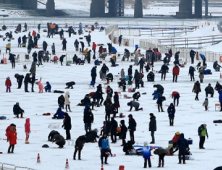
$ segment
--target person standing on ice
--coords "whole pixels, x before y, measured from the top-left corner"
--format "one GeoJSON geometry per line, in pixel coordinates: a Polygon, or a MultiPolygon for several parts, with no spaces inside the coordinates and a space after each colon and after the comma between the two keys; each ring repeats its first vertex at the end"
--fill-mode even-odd
{"type": "Polygon", "coordinates": [[[173,104],[174,103],[171,103],[167,110],[170,124],[170,126],[173,126],[174,122],[175,112],[175,108],[173,104]]]}
{"type": "Polygon", "coordinates": [[[118,39],[119,45],[120,47],[121,45],[122,39],[122,35],[120,35],[118,39]]]}
{"type": "Polygon", "coordinates": [[[70,105],[70,98],[69,100],[70,96],[70,92],[67,91],[65,94],[65,101],[66,111],[67,113],[69,108],[69,112],[71,112],[70,105]]]}
{"type": "Polygon", "coordinates": [[[14,145],[17,144],[17,136],[16,127],[14,126],[9,126],[11,127],[9,131],[7,133],[7,140],[9,143],[8,153],[14,153],[14,145]]]}
{"type": "Polygon", "coordinates": [[[205,98],[204,102],[203,103],[204,108],[205,106],[205,111],[208,111],[208,105],[209,101],[208,103],[208,98],[205,98]]]}
{"type": "MultiPolygon", "coordinates": [[[[192,92],[196,93],[195,101],[196,100],[200,101],[199,100],[198,95],[200,91],[201,93],[201,89],[199,81],[196,81],[193,88],[192,92]]],[[[221,105],[222,105],[222,104],[221,103],[221,105]]]]}
{"type": "Polygon", "coordinates": [[[173,67],[173,82],[177,82],[177,80],[180,70],[178,66],[179,65],[174,64],[176,65],[173,67]]]}
{"type": "Polygon", "coordinates": [[[11,92],[11,87],[12,83],[11,82],[10,77],[7,77],[5,83],[6,88],[6,92],[11,92]]]}
{"type": "Polygon", "coordinates": [[[30,118],[27,118],[26,120],[25,127],[25,131],[26,135],[25,144],[29,144],[29,136],[31,132],[30,127],[30,118]]]}
{"type": "Polygon", "coordinates": [[[74,160],[76,160],[76,154],[78,150],[78,160],[81,160],[81,151],[83,148],[86,141],[86,137],[84,134],[83,136],[79,136],[76,141],[75,144],[75,149],[73,157],[74,160]]]}
{"type": "Polygon", "coordinates": [[[66,140],[70,140],[71,138],[70,131],[72,126],[71,123],[71,119],[69,115],[67,114],[69,113],[64,113],[64,118],[62,128],[63,126],[66,131],[66,140]]]}
{"type": "Polygon", "coordinates": [[[142,168],[147,168],[147,163],[148,161],[148,165],[150,169],[152,167],[150,158],[151,154],[151,147],[148,146],[147,142],[144,142],[144,147],[142,148],[143,152],[144,163],[144,167],[142,168]]]}
{"type": "Polygon", "coordinates": [[[203,147],[205,140],[206,135],[208,139],[208,135],[207,128],[206,129],[207,125],[206,124],[202,124],[198,129],[198,134],[200,138],[199,145],[199,149],[206,149],[203,147]]]}
{"type": "Polygon", "coordinates": [[[181,133],[179,138],[176,143],[177,143],[179,150],[178,159],[179,157],[179,163],[177,164],[181,164],[181,156],[183,156],[183,164],[187,164],[185,162],[185,154],[186,150],[189,146],[188,145],[187,139],[184,138],[184,134],[182,133],[181,133]]]}
{"type": "Polygon", "coordinates": [[[150,118],[149,127],[149,131],[151,132],[152,142],[151,140],[150,144],[155,144],[155,140],[154,133],[157,129],[156,120],[156,118],[153,113],[150,113],[150,118]]]}
{"type": "Polygon", "coordinates": [[[109,144],[109,138],[108,140],[107,135],[105,132],[101,138],[100,138],[98,143],[101,153],[101,163],[103,166],[103,157],[105,157],[105,164],[109,164],[107,162],[107,160],[109,153],[111,153],[110,147],[109,144]]]}
{"type": "Polygon", "coordinates": [[[133,144],[135,143],[134,135],[134,131],[136,131],[136,128],[137,124],[135,120],[132,115],[131,113],[130,115],[128,115],[129,120],[129,124],[128,129],[130,133],[130,139],[133,144]]]}

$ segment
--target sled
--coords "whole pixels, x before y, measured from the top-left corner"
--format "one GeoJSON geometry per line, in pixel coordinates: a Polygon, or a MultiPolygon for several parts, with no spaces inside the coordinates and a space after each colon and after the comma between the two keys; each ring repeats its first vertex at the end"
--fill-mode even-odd
{"type": "Polygon", "coordinates": [[[214,120],[213,123],[222,123],[222,120],[214,120]]]}

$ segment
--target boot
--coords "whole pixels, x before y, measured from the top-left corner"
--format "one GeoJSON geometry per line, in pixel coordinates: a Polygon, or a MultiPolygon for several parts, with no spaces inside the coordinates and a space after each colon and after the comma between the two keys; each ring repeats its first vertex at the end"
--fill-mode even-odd
{"type": "Polygon", "coordinates": [[[160,164],[159,162],[158,167],[161,167],[161,163],[160,164]]]}
{"type": "Polygon", "coordinates": [[[162,163],[162,167],[164,167],[164,163],[162,163]]]}

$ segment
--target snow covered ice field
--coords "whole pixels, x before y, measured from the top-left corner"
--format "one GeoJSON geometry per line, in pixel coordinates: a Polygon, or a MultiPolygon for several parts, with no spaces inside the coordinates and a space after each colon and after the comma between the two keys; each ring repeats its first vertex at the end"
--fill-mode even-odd
{"type": "MultiPolygon", "coordinates": [[[[214,74],[205,76],[204,81],[201,85],[202,91],[199,96],[200,101],[194,101],[195,94],[192,91],[194,82],[190,82],[188,72],[190,61],[184,68],[180,68],[180,73],[177,83],[172,83],[172,69],[173,65],[171,61],[170,70],[165,81],[160,81],[160,74],[156,74],[155,83],[145,82],[145,87],[138,90],[142,93],[145,92],[148,94],[142,96],[139,101],[144,110],[137,112],[133,111],[129,113],[129,107],[125,104],[131,100],[122,98],[124,94],[130,96],[134,93],[122,93],[120,100],[120,111],[126,115],[124,119],[128,126],[128,120],[127,115],[131,113],[137,122],[137,130],[135,133],[135,143],[143,145],[144,141],[151,142],[151,136],[148,130],[149,118],[149,113],[154,113],[157,121],[157,132],[155,132],[156,146],[167,147],[169,142],[177,131],[183,132],[186,138],[193,138],[193,145],[189,145],[195,160],[186,161],[187,165],[178,165],[178,160],[177,153],[173,156],[165,156],[165,169],[182,169],[180,170],[194,169],[209,170],[221,165],[220,161],[222,156],[221,149],[221,125],[215,126],[212,121],[221,118],[221,112],[215,111],[214,106],[218,101],[218,95],[216,91],[213,98],[209,98],[209,111],[205,112],[202,104],[205,98],[204,88],[210,83],[214,87],[219,78],[220,73],[213,70],[212,63],[208,62],[208,66],[214,74]],[[168,120],[167,107],[174,100],[169,97],[172,91],[178,91],[181,96],[179,105],[176,109],[176,114],[174,126],[170,128],[168,120]],[[165,88],[164,95],[166,99],[163,107],[165,112],[157,112],[156,100],[152,100],[153,84],[161,84],[165,88]],[[205,143],[205,150],[199,150],[199,138],[197,134],[198,127],[203,123],[207,124],[209,136],[205,143]]],[[[47,136],[52,129],[48,128],[49,124],[56,123],[62,125],[63,120],[54,120],[41,114],[49,112],[54,114],[58,108],[57,101],[60,94],[50,93],[39,94],[37,85],[35,85],[35,93],[24,93],[24,83],[21,89],[17,89],[17,84],[13,74],[17,73],[25,75],[27,72],[22,70],[24,62],[16,64],[16,69],[11,69],[11,64],[0,64],[0,75],[1,93],[0,97],[1,109],[1,115],[7,116],[7,120],[1,120],[0,125],[1,132],[0,137],[0,149],[3,153],[0,157],[1,162],[13,164],[41,170],[45,170],[49,169],[58,170],[64,169],[66,159],[69,159],[69,163],[70,169],[91,169],[95,170],[100,169],[100,152],[97,143],[87,143],[82,150],[82,161],[72,160],[75,147],[67,142],[63,149],[58,149],[57,145],[47,142],[47,136]],[[25,138],[24,127],[25,119],[15,119],[12,111],[13,105],[18,101],[21,107],[25,110],[24,118],[31,118],[31,126],[30,145],[25,144],[25,138]],[[14,154],[7,154],[8,144],[5,139],[5,128],[12,123],[17,124],[17,144],[15,147],[14,154]],[[12,93],[6,93],[4,83],[7,76],[10,76],[12,83],[12,93]],[[37,165],[36,161],[38,152],[40,153],[41,163],[37,165]],[[42,144],[47,144],[51,147],[47,149],[42,148],[42,144]]],[[[59,64],[47,63],[43,63],[43,66],[37,67],[36,79],[42,78],[42,83],[49,81],[52,86],[52,90],[65,90],[65,83],[69,81],[75,81],[76,85],[70,91],[71,108],[72,112],[69,113],[72,119],[72,124],[71,137],[73,141],[79,136],[85,134],[83,119],[83,107],[76,106],[85,95],[96,90],[88,87],[91,78],[90,71],[94,64],[92,60],[91,64],[80,65],[62,66],[59,64]]],[[[118,169],[119,165],[124,165],[126,170],[143,169],[143,158],[140,156],[125,156],[122,151],[121,142],[120,140],[115,144],[111,144],[112,153],[118,154],[116,157],[108,158],[109,165],[104,166],[104,170],[111,170],[118,169]]],[[[46,33],[41,33],[41,38],[38,43],[41,48],[43,40],[48,41],[48,51],[51,45],[55,41],[56,51],[62,54],[61,49],[61,41],[57,34],[53,39],[46,38],[46,33]]],[[[100,128],[104,119],[104,107],[98,107],[93,113],[95,118],[92,128],[100,128]]],[[[132,62],[122,62],[118,59],[119,67],[110,67],[109,58],[108,56],[105,63],[109,66],[110,71],[116,76],[123,67],[126,74],[128,67],[132,62]]],[[[96,30],[91,34],[93,42],[106,44],[109,40],[105,34],[96,30]]],[[[67,40],[67,52],[75,53],[73,46],[74,39],[79,38],[78,34],[69,38],[67,33],[64,34],[67,40]]],[[[18,34],[13,34],[15,38],[12,42],[12,53],[26,52],[26,48],[17,48],[17,42],[18,34]]],[[[154,154],[151,159],[152,163],[152,168],[156,168],[158,164],[158,157],[154,154]]],[[[114,91],[118,91],[117,80],[114,80],[110,85],[114,91]]],[[[156,62],[153,70],[159,70],[163,62],[156,62]]],[[[7,41],[0,40],[0,48],[3,50],[7,41]]],[[[124,46],[119,47],[114,45],[120,53],[123,53],[124,46]]],[[[104,84],[97,75],[96,85],[100,84],[104,84]]],[[[65,130],[60,127],[58,131],[65,137],[65,130]]],[[[31,61],[26,63],[29,71],[31,65],[31,61]]],[[[194,79],[199,80],[197,71],[194,79]]],[[[139,66],[133,66],[133,70],[139,69],[139,66]]],[[[98,75],[101,66],[97,68],[98,75]]],[[[122,118],[117,118],[118,124],[122,118]]],[[[132,46],[129,51],[134,51],[132,46]]],[[[129,134],[127,134],[127,140],[129,140],[129,134]]],[[[78,52],[77,56],[82,56],[78,52]]],[[[146,81],[147,72],[144,79],[146,81]]],[[[0,34],[6,33],[1,31],[0,34]]],[[[24,33],[19,34],[24,36],[24,33]]],[[[33,48],[32,52],[36,51],[33,48]]]]}

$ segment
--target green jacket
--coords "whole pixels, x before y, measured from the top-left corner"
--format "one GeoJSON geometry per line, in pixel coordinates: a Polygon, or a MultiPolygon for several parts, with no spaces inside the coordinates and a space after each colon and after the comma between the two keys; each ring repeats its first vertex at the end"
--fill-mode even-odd
{"type": "Polygon", "coordinates": [[[208,138],[207,128],[205,128],[203,124],[198,128],[198,135],[201,136],[207,136],[208,138]]]}

